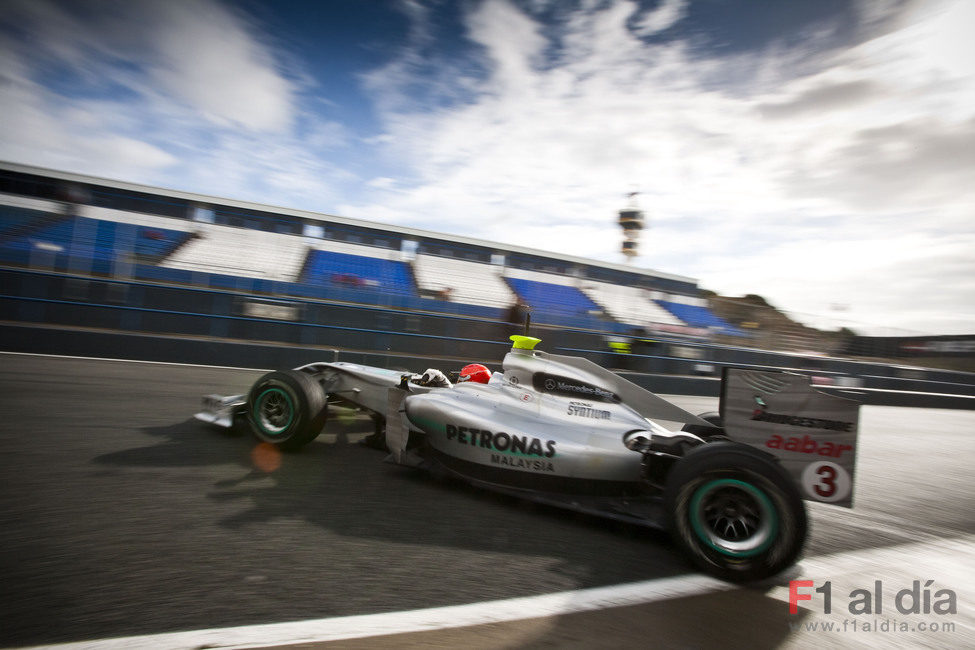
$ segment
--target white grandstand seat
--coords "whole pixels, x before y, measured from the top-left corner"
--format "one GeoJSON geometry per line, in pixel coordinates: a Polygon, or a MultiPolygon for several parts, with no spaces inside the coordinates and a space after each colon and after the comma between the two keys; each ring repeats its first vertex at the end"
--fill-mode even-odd
{"type": "Polygon", "coordinates": [[[653,301],[655,294],[640,288],[586,280],[580,283],[579,288],[595,302],[603,306],[611,317],[618,322],[640,326],[665,325],[684,325],[684,323],[653,301]]]}
{"type": "Polygon", "coordinates": [[[516,296],[502,279],[501,274],[502,267],[485,263],[421,254],[416,257],[413,263],[414,276],[421,291],[436,294],[449,289],[451,302],[491,307],[507,307],[514,303],[516,296]]]}
{"type": "Polygon", "coordinates": [[[194,229],[199,237],[187,243],[162,263],[163,267],[209,273],[241,276],[279,281],[294,281],[300,272],[309,247],[308,241],[302,237],[220,225],[196,223],[194,229]]]}

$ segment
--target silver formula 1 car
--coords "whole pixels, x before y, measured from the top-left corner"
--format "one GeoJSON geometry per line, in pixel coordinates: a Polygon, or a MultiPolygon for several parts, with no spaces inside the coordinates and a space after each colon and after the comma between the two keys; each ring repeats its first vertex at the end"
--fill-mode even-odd
{"type": "Polygon", "coordinates": [[[513,346],[494,375],[483,369],[450,378],[435,370],[412,374],[342,362],[313,364],[263,375],[244,396],[206,396],[198,419],[227,428],[245,418],[257,438],[285,450],[298,450],[321,432],[331,405],[355,407],[371,415],[377,426],[372,442],[386,447],[391,462],[455,476],[481,487],[573,510],[669,531],[698,567],[730,581],[752,581],[776,574],[796,561],[806,538],[807,518],[803,498],[852,507],[859,403],[815,390],[805,375],[765,370],[727,369],[724,373],[719,413],[695,415],[585,359],[535,351],[538,338],[512,336],[513,346]]]}

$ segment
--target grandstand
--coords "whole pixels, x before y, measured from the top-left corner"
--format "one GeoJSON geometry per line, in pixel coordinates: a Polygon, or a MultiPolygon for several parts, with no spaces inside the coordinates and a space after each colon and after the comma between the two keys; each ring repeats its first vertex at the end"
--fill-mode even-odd
{"type": "Polygon", "coordinates": [[[706,300],[698,297],[663,294],[655,291],[653,297],[656,303],[663,307],[675,317],[693,327],[698,327],[718,331],[724,334],[735,336],[745,336],[743,332],[715,314],[711,311],[706,300]]]}
{"type": "MultiPolygon", "coordinates": [[[[632,369],[615,350],[630,349],[644,372],[698,372],[699,362],[764,364],[775,354],[802,351],[798,366],[810,366],[825,353],[915,359],[955,370],[972,369],[972,338],[916,337],[895,342],[858,336],[849,330],[826,332],[802,325],[756,296],[726,299],[700,289],[692,278],[442,233],[155,188],[0,162],[0,273],[5,277],[0,307],[6,322],[307,344],[425,354],[495,355],[496,345],[512,332],[508,319],[526,307],[556,349],[614,352],[595,361],[632,369]],[[629,337],[634,345],[619,347],[620,337],[629,337]]],[[[878,368],[873,371],[884,375],[903,371],[878,368]]]]}
{"type": "Polygon", "coordinates": [[[516,300],[516,296],[502,278],[503,268],[497,265],[425,254],[417,255],[413,263],[413,268],[419,289],[425,295],[445,298],[460,303],[489,307],[506,308],[516,300]]]}
{"type": "Polygon", "coordinates": [[[91,178],[16,165],[0,164],[0,256],[4,264],[65,271],[128,276],[143,280],[365,304],[392,304],[409,309],[503,319],[507,309],[519,301],[530,308],[534,322],[610,333],[629,332],[636,328],[702,338],[712,333],[739,335],[744,333],[711,313],[692,278],[462,237],[91,178]],[[71,261],[80,259],[91,260],[81,265],[71,261]]]}
{"type": "Polygon", "coordinates": [[[682,326],[686,324],[654,302],[652,292],[639,287],[603,282],[586,281],[580,285],[580,289],[595,302],[603,306],[606,312],[616,321],[640,327],[652,329],[661,326],[682,326]]]}

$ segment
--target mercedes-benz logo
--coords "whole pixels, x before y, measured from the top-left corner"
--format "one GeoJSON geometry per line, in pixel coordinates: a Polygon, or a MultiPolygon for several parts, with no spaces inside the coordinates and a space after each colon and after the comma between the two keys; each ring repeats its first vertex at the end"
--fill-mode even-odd
{"type": "Polygon", "coordinates": [[[546,379],[544,383],[545,388],[548,390],[553,390],[555,389],[557,385],[555,380],[553,379],[546,379]]]}

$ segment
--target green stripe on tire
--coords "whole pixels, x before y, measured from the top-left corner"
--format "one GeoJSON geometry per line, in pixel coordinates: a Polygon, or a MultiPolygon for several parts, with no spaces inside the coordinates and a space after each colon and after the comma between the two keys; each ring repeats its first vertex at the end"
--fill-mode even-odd
{"type": "MultiPolygon", "coordinates": [[[[294,422],[296,417],[296,411],[290,395],[284,389],[273,387],[263,391],[254,402],[253,420],[267,436],[277,436],[287,432],[294,422]],[[270,419],[276,416],[272,413],[266,413],[273,405],[267,403],[274,398],[282,399],[287,411],[285,424],[274,424],[270,419]]],[[[285,414],[282,412],[280,419],[284,419],[285,414]]]]}
{"type": "MultiPolygon", "coordinates": [[[[693,529],[699,540],[718,553],[732,557],[742,558],[755,556],[765,551],[774,543],[779,525],[777,512],[775,506],[763,491],[750,483],[736,479],[725,478],[710,480],[697,488],[691,498],[688,516],[693,529]],[[751,496],[758,508],[760,516],[755,532],[743,541],[734,541],[721,536],[705,519],[704,507],[709,505],[715,507],[714,503],[704,503],[705,497],[710,497],[723,489],[737,490],[751,496]]],[[[726,519],[734,521],[735,517],[728,515],[726,519]]]]}

